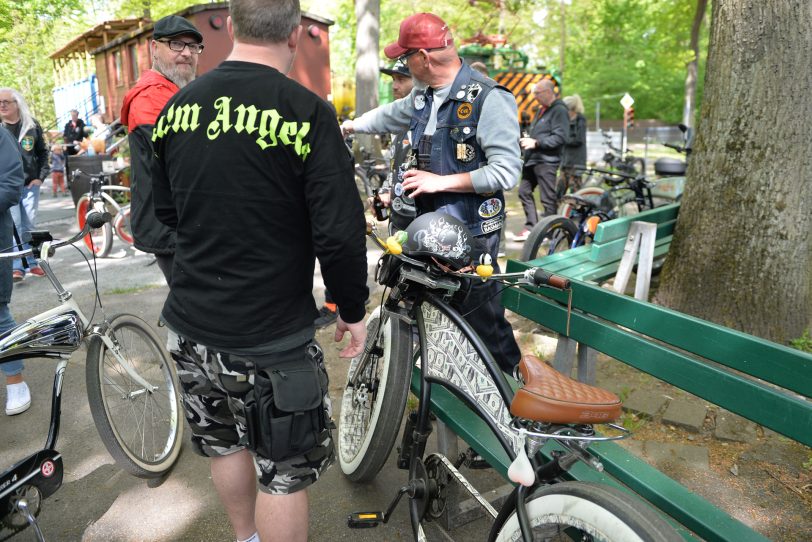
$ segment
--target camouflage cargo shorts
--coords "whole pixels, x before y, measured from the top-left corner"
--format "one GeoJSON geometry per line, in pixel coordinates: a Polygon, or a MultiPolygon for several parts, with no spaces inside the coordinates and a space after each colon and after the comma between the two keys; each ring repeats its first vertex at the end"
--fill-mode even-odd
{"type": "MultiPolygon", "coordinates": [[[[192,443],[196,452],[206,457],[224,456],[246,448],[246,425],[243,410],[243,397],[253,383],[253,373],[243,358],[219,352],[180,336],[168,329],[168,350],[175,361],[183,398],[185,414],[192,433],[192,443]],[[251,385],[243,393],[228,391],[222,385],[224,375],[251,385]]],[[[328,427],[325,438],[311,451],[306,454],[275,462],[252,452],[261,491],[279,495],[297,492],[314,483],[335,460],[333,441],[328,427]]],[[[319,366],[326,380],[327,376],[320,348],[313,340],[309,345],[315,345],[319,359],[319,366]]],[[[323,404],[327,419],[331,420],[331,405],[329,394],[325,393],[323,404]]]]}

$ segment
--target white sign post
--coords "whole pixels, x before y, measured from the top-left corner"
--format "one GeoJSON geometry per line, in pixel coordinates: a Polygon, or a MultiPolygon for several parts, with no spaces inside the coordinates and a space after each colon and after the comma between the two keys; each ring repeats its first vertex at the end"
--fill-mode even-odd
{"type": "Polygon", "coordinates": [[[628,117],[627,112],[630,107],[634,104],[634,100],[629,93],[625,93],[623,97],[621,98],[620,103],[624,109],[622,131],[621,158],[624,158],[626,153],[627,147],[627,127],[628,117]]]}

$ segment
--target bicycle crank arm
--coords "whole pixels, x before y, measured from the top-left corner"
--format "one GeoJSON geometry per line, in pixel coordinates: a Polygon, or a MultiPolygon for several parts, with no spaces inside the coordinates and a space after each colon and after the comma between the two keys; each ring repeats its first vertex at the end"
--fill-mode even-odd
{"type": "Polygon", "coordinates": [[[349,528],[357,529],[360,528],[373,528],[378,526],[382,523],[387,523],[391,515],[403,496],[403,495],[413,493],[413,487],[411,483],[409,485],[403,486],[399,489],[397,494],[385,512],[354,512],[349,515],[347,519],[347,524],[349,528]]]}
{"type": "Polygon", "coordinates": [[[467,493],[471,495],[488,514],[494,519],[497,517],[498,513],[488,501],[484,499],[481,495],[453,465],[446,457],[441,454],[435,453],[427,457],[426,462],[428,464],[435,460],[451,474],[467,493]]]}

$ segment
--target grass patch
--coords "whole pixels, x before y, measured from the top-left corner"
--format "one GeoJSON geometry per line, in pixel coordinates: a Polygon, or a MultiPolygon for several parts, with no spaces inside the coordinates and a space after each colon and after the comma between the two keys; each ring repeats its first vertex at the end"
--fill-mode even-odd
{"type": "Polygon", "coordinates": [[[161,287],[158,285],[143,285],[141,286],[137,286],[126,288],[116,288],[103,292],[103,295],[119,295],[139,293],[145,291],[161,287]]]}
{"type": "Polygon", "coordinates": [[[810,331],[807,329],[800,338],[794,339],[790,341],[790,346],[794,348],[808,353],[812,353],[812,336],[810,336],[810,331]]]}

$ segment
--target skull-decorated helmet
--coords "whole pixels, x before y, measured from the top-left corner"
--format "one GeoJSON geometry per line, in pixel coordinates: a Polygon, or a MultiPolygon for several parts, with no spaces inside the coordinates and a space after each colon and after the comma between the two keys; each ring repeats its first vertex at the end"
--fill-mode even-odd
{"type": "Polygon", "coordinates": [[[430,212],[417,217],[406,229],[407,239],[403,246],[404,253],[412,257],[431,256],[455,270],[461,269],[470,265],[474,259],[475,255],[474,237],[461,221],[449,215],[438,212],[430,212]]]}

